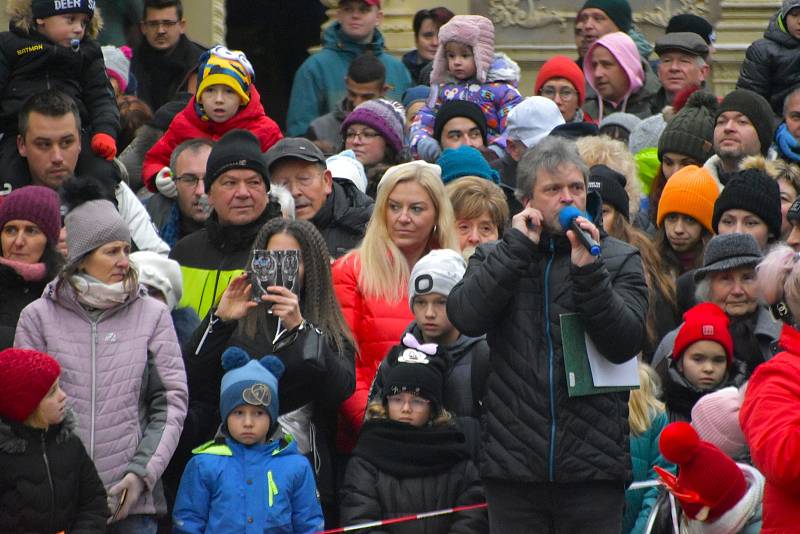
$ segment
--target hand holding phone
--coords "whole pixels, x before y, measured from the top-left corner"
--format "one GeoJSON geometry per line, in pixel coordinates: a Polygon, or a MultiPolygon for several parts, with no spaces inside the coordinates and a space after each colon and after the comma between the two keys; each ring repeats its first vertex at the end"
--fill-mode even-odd
{"type": "Polygon", "coordinates": [[[123,488],[121,493],[119,495],[116,506],[113,513],[111,520],[115,522],[118,518],[120,512],[126,501],[127,496],[128,492],[127,488],[123,488]]]}

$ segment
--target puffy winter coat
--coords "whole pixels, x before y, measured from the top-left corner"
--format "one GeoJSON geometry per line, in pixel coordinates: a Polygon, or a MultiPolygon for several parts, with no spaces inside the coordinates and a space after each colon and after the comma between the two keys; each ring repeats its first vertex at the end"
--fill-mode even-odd
{"type": "Polygon", "coordinates": [[[348,343],[344,350],[339,351],[329,338],[310,324],[285,333],[273,344],[277,323],[274,316],[267,316],[265,331],[258,330],[254,338],[244,335],[238,329],[239,321],[217,322],[209,328],[209,316],[199,327],[185,349],[190,356],[187,370],[192,398],[186,428],[190,435],[199,433],[202,440],[208,439],[220,422],[218,412],[221,380],[224,373],[221,363],[221,355],[230,345],[244,348],[253,358],[274,353],[284,363],[286,370],[279,382],[279,415],[283,416],[310,405],[307,419],[291,431],[301,451],[313,459],[320,497],[327,514],[329,507],[336,507],[336,489],[335,442],[338,408],[341,402],[351,395],[355,387],[354,350],[348,343]]]}
{"type": "Polygon", "coordinates": [[[156,191],[154,180],[157,173],[164,167],[169,165],[171,155],[174,149],[183,142],[195,138],[207,138],[217,141],[226,133],[234,129],[245,129],[254,134],[259,140],[262,153],[266,151],[283,137],[278,125],[266,115],[258,92],[255,85],[250,85],[250,101],[231,118],[221,123],[202,119],[197,112],[195,99],[193,97],[183,110],[175,116],[164,135],[146,153],[142,169],[142,178],[145,185],[152,192],[156,191]]]}
{"type": "Polygon", "coordinates": [[[31,7],[32,0],[8,0],[7,10],[10,16],[9,31],[0,33],[0,130],[11,137],[17,133],[17,116],[25,100],[31,95],[50,89],[58,89],[74,99],[79,109],[84,130],[94,133],[104,133],[116,138],[119,128],[119,112],[107,74],[100,46],[95,40],[102,24],[100,17],[96,14],[90,21],[78,50],[58,45],[36,30],[31,7]]]}
{"type": "Polygon", "coordinates": [[[393,302],[364,295],[358,281],[361,268],[359,254],[355,252],[336,261],[333,266],[332,273],[335,292],[343,314],[356,340],[359,352],[355,366],[356,383],[354,393],[340,406],[340,426],[338,444],[341,451],[350,452],[354,446],[363,422],[370,388],[380,363],[399,339],[409,324],[414,318],[408,304],[406,286],[398,288],[399,299],[393,302]]]}
{"type": "Polygon", "coordinates": [[[414,117],[410,130],[412,152],[416,155],[416,146],[423,137],[429,137],[433,135],[436,114],[444,103],[457,100],[465,100],[476,104],[481,107],[487,124],[487,142],[500,148],[499,154],[503,154],[505,149],[505,138],[503,134],[506,128],[508,114],[523,99],[516,87],[516,81],[512,78],[519,75],[519,68],[506,54],[496,53],[490,66],[485,83],[481,84],[475,79],[464,81],[452,80],[440,86],[433,86],[435,99],[429,101],[414,117]]]}
{"type": "MultiPolygon", "coordinates": [[[[408,424],[387,420],[373,420],[365,423],[358,443],[348,464],[342,491],[341,522],[346,526],[465,505],[484,503],[484,493],[478,472],[463,446],[463,436],[451,426],[437,426],[416,428],[408,424]]],[[[487,511],[479,509],[368,530],[373,534],[465,534],[488,533],[487,511]]]]}
{"type": "Polygon", "coordinates": [[[307,131],[312,120],[334,110],[346,92],[345,79],[349,65],[358,56],[369,51],[382,62],[386,69],[386,82],[390,87],[385,97],[400,102],[403,93],[411,84],[411,79],[408,71],[401,61],[385,51],[384,36],[376,28],[372,41],[366,44],[354,41],[344,34],[338,21],[325,30],[322,36],[322,49],[305,60],[295,74],[291,92],[287,118],[287,136],[303,136],[307,131]]]}
{"type": "MultiPolygon", "coordinates": [[[[664,459],[659,450],[659,440],[662,429],[669,423],[666,412],[653,413],[649,428],[640,435],[631,435],[630,442],[630,449],[633,471],[633,481],[657,480],[657,475],[653,467],[659,466],[675,473],[675,467],[664,459]]],[[[622,534],[644,534],[649,516],[661,490],[658,486],[639,490],[626,490],[625,495],[626,502],[622,530],[622,534]]]]}
{"type": "Polygon", "coordinates": [[[230,439],[224,440],[220,443],[212,442],[198,448],[183,475],[173,512],[173,533],[178,534],[231,533],[310,534],[323,530],[323,517],[317,497],[313,473],[307,459],[298,453],[295,444],[288,435],[288,440],[274,440],[266,443],[247,446],[230,439]]]}
{"type": "MultiPolygon", "coordinates": [[[[480,445],[480,407],[485,379],[485,374],[489,369],[489,348],[484,336],[474,337],[462,335],[451,345],[438,347],[450,361],[450,366],[445,377],[442,406],[455,417],[455,423],[465,437],[465,445],[473,460],[477,462],[480,445]]],[[[383,394],[383,385],[389,370],[405,347],[401,343],[392,348],[387,356],[380,364],[369,394],[369,403],[382,400],[383,394]]],[[[405,331],[412,334],[418,341],[423,342],[422,332],[414,320],[405,331]]]]}
{"type": "Polygon", "coordinates": [[[171,249],[170,258],[180,263],[183,283],[183,294],[178,307],[192,307],[202,319],[206,316],[210,308],[216,304],[232,278],[242,274],[250,253],[250,248],[258,232],[266,221],[275,216],[280,216],[280,208],[275,204],[270,202],[260,217],[249,224],[238,226],[220,225],[214,212],[206,222],[206,227],[183,238],[171,249]]]}
{"type": "Polygon", "coordinates": [[[639,352],[645,339],[645,313],[647,306],[647,291],[641,260],[636,249],[608,236],[601,240],[603,255],[590,265],[575,267],[570,260],[570,246],[565,236],[543,235],[538,246],[516,229],[512,229],[498,242],[480,246],[470,259],[465,277],[452,289],[447,302],[448,318],[462,334],[474,336],[486,334],[490,350],[491,369],[483,402],[483,452],[480,468],[483,477],[530,482],[574,483],[589,480],[625,481],[632,477],[628,447],[628,392],[576,397],[568,396],[561,337],[560,314],[578,313],[600,353],[615,364],[626,361],[639,352]]]}
{"type": "Polygon", "coordinates": [[[332,192],[323,205],[311,221],[320,232],[325,240],[331,257],[335,259],[342,256],[359,245],[364,236],[367,224],[372,214],[374,202],[370,197],[360,191],[352,181],[333,179],[332,192]]]}
{"type": "Polygon", "coordinates": [[[37,429],[0,418],[0,532],[42,532],[51,533],[66,531],[72,534],[104,534],[109,513],[106,501],[106,493],[93,464],[80,440],[73,432],[75,420],[69,409],[64,421],[46,430],[37,429]]]}
{"type": "Polygon", "coordinates": [[[763,505],[763,534],[786,534],[797,531],[797,527],[800,523],[800,463],[792,460],[800,457],[800,384],[797,379],[800,374],[800,333],[785,325],[779,343],[784,350],[774,358],[758,367],[750,379],[739,417],[741,426],[749,445],[754,464],[766,478],[763,505]]]}
{"type": "Polygon", "coordinates": [[[103,312],[95,319],[80,305],[73,287],[56,279],[48,285],[43,296],[23,310],[17,327],[15,346],[47,352],[58,360],[62,368],[61,385],[72,401],[72,406],[79,418],[77,433],[94,461],[104,485],[109,488],[130,471],[145,481],[145,491],[132,510],[132,514],[154,514],[157,508],[152,491],[168,463],[177,445],[187,408],[188,398],[183,360],[167,306],[148,296],[144,289],[124,303],[103,312]]]}
{"type": "MultiPolygon", "coordinates": [[[[741,65],[739,78],[736,85],[737,89],[746,89],[756,92],[769,101],[776,115],[782,115],[783,102],[788,93],[800,83],[800,41],[789,34],[779,12],[771,17],[763,38],[756,41],[747,48],[745,58],[741,65]]],[[[795,7],[800,7],[800,3],[795,2],[795,7]]]]}

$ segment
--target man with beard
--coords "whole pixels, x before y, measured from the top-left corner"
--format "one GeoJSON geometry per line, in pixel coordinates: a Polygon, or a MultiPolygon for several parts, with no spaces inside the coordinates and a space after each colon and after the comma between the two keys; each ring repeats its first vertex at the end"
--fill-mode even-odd
{"type": "Polygon", "coordinates": [[[724,173],[730,173],[737,170],[741,161],[747,156],[760,154],[766,157],[774,136],[776,126],[772,110],[768,102],[761,96],[749,90],[738,89],[726,95],[719,107],[716,114],[713,145],[715,154],[703,165],[724,186],[727,180],[724,173]]]}

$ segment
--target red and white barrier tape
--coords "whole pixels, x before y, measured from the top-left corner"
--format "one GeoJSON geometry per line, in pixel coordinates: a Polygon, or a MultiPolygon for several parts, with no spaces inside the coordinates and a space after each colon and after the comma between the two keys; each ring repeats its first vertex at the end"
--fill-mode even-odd
{"type": "MultiPolygon", "coordinates": [[[[428,512],[403,516],[395,518],[380,520],[343,527],[321,531],[317,534],[335,534],[355,531],[417,520],[460,512],[478,509],[483,509],[488,507],[488,503],[480,503],[480,504],[460,506],[428,512]]],[[[657,479],[655,480],[642,481],[633,483],[627,488],[630,490],[642,489],[662,485],[661,481],[657,479]]]]}
{"type": "Polygon", "coordinates": [[[471,510],[487,508],[488,504],[484,502],[479,504],[460,506],[444,509],[428,512],[375,521],[322,531],[317,534],[333,534],[349,532],[406,522],[471,510]]]}

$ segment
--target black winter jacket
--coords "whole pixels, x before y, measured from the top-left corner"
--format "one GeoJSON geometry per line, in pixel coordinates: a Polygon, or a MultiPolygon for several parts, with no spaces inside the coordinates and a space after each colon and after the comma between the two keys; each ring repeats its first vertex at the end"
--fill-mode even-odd
{"type": "Polygon", "coordinates": [[[136,78],[138,83],[137,93],[139,98],[144,101],[155,111],[171,100],[176,95],[188,74],[198,67],[200,57],[206,50],[203,46],[190,40],[183,34],[173,50],[165,52],[155,49],[144,38],[134,52],[131,62],[130,69],[136,78]]]}
{"type": "Polygon", "coordinates": [[[562,353],[560,314],[579,313],[587,330],[599,351],[613,363],[625,362],[641,350],[645,337],[646,284],[638,251],[625,243],[609,237],[602,238],[602,257],[589,266],[577,267],[571,263],[569,245],[565,237],[543,235],[538,246],[514,228],[498,242],[480,246],[470,260],[466,274],[448,295],[447,315],[460,332],[474,336],[486,334],[490,350],[491,370],[483,403],[484,419],[481,476],[528,482],[570,483],[591,480],[625,481],[631,478],[628,438],[628,393],[615,393],[569,398],[562,353]]]}
{"type": "Polygon", "coordinates": [[[80,440],[73,432],[75,421],[70,411],[63,422],[45,431],[32,428],[0,418],[0,532],[29,533],[52,533],[63,531],[73,534],[104,534],[109,513],[106,501],[106,493],[92,461],[88,456],[80,440]]]}
{"type": "Polygon", "coordinates": [[[83,130],[93,133],[101,132],[116,138],[119,128],[119,112],[105,68],[100,45],[92,39],[84,38],[78,51],[58,45],[34,30],[29,33],[18,28],[12,19],[9,31],[0,33],[0,128],[7,136],[17,135],[17,116],[25,100],[31,95],[50,89],[58,89],[72,97],[78,106],[81,117],[83,130]]]}
{"type": "Polygon", "coordinates": [[[796,39],[783,29],[779,19],[779,14],[775,14],[771,19],[762,39],[757,40],[748,47],[744,60],[741,65],[740,75],[736,85],[737,89],[748,89],[761,95],[770,103],[776,115],[782,115],[783,102],[787,94],[800,83],[800,40],[796,39]]]}
{"type": "Polygon", "coordinates": [[[46,277],[42,280],[37,282],[27,282],[13,269],[5,265],[0,265],[0,294],[2,298],[0,305],[0,326],[9,327],[15,329],[21,312],[23,308],[41,296],[44,289],[51,278],[46,277]]]}
{"type": "MultiPolygon", "coordinates": [[[[370,420],[363,425],[359,440],[347,468],[342,494],[341,517],[344,526],[464,505],[484,503],[484,493],[478,472],[463,446],[463,436],[452,426],[414,427],[408,424],[387,420],[370,420]]],[[[489,533],[486,509],[477,509],[438,517],[396,524],[363,531],[373,534],[451,534],[489,533]]]]}
{"type": "MultiPolygon", "coordinates": [[[[455,423],[465,437],[465,445],[473,460],[477,463],[480,446],[480,407],[485,381],[485,373],[490,369],[489,356],[489,348],[484,336],[474,337],[462,335],[452,344],[438,348],[444,351],[450,363],[445,379],[443,395],[443,407],[455,417],[455,423]]],[[[392,348],[379,367],[372,385],[369,396],[369,403],[380,401],[383,396],[383,385],[390,367],[397,359],[405,347],[402,343],[392,348]]],[[[414,320],[406,330],[422,343],[422,333],[414,320]]]]}
{"type": "Polygon", "coordinates": [[[374,203],[373,199],[360,191],[352,181],[335,179],[332,186],[332,192],[327,198],[325,203],[311,221],[320,232],[328,246],[329,253],[332,259],[339,258],[359,245],[364,236],[367,224],[372,214],[374,203]]]}

